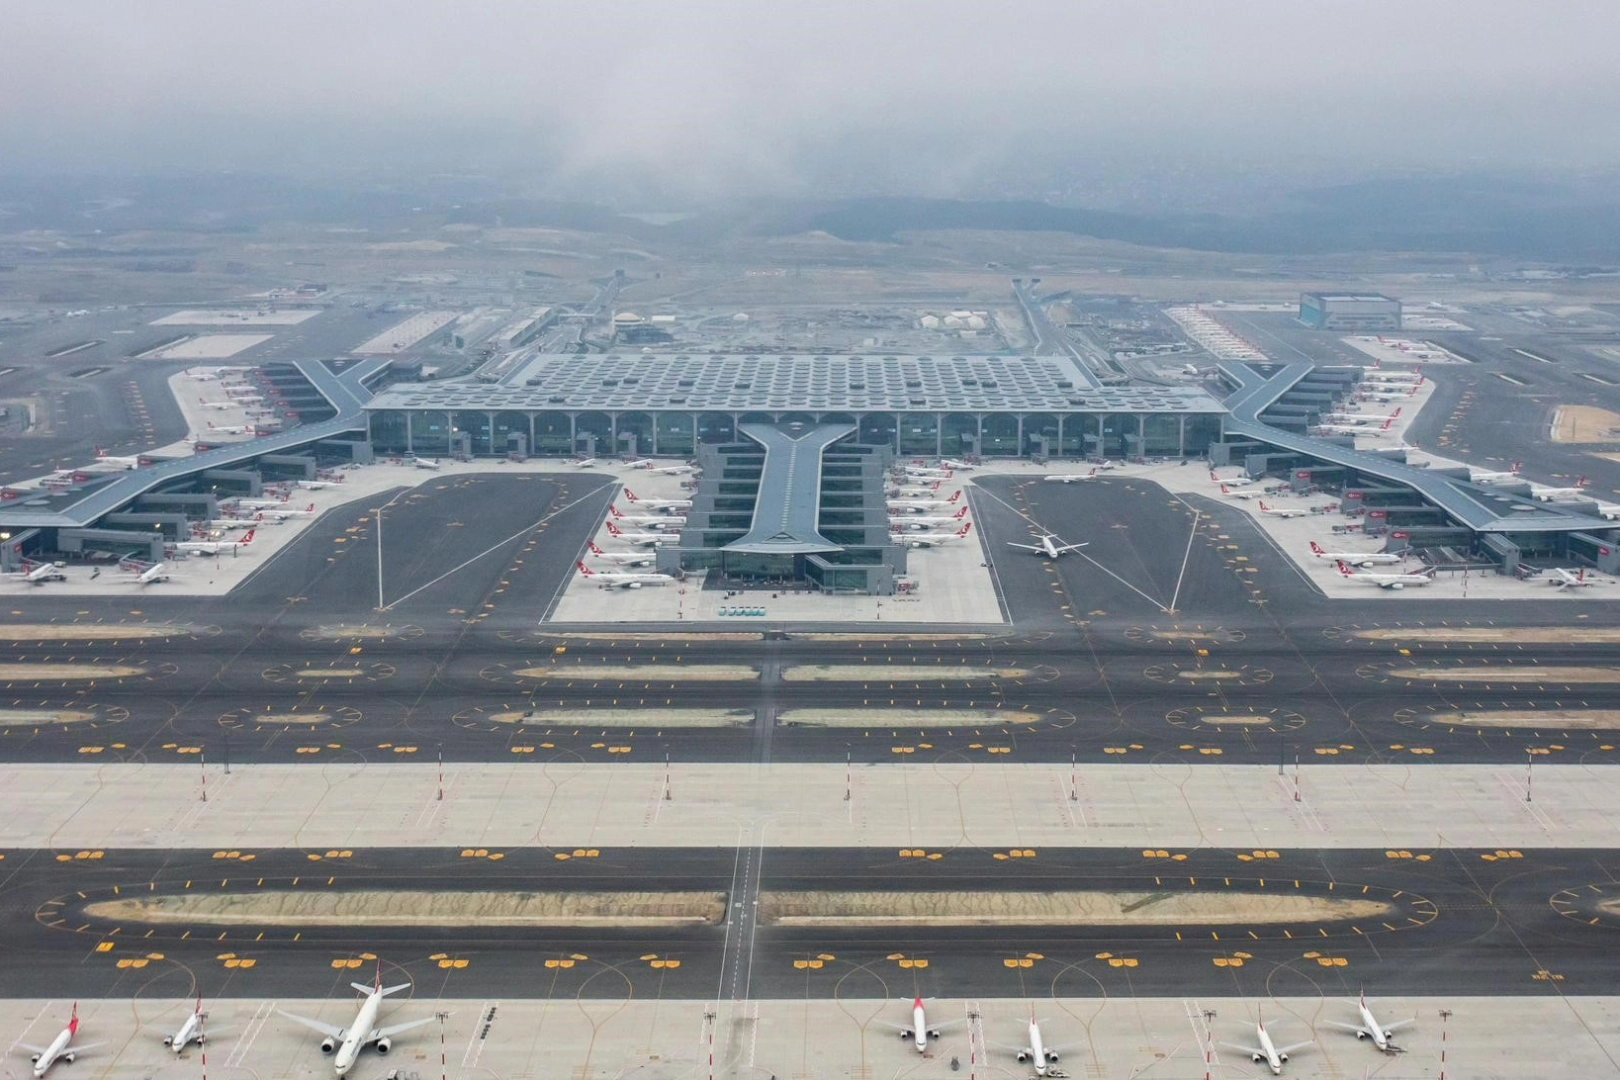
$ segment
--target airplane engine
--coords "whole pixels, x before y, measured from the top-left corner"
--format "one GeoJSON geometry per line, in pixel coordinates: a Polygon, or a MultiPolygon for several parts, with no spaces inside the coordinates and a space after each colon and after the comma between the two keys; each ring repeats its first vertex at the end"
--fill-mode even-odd
{"type": "Polygon", "coordinates": [[[1404,589],[1404,583],[1396,582],[1391,585],[1392,589],[1398,591],[1404,589]]]}
{"type": "Polygon", "coordinates": [[[391,1050],[391,1040],[387,1037],[378,1039],[375,1045],[375,1049],[379,1055],[385,1055],[391,1050]]]}
{"type": "Polygon", "coordinates": [[[73,1052],[69,1052],[62,1055],[62,1060],[69,1064],[74,1063],[75,1055],[73,1052]]]}
{"type": "Polygon", "coordinates": [[[634,589],[638,589],[642,588],[642,582],[629,582],[629,588],[634,589]]]}
{"type": "Polygon", "coordinates": [[[1370,1033],[1363,1029],[1356,1032],[1356,1037],[1360,1040],[1367,1038],[1370,1033]]]}
{"type": "Polygon", "coordinates": [[[31,1063],[36,1063],[36,1065],[39,1060],[41,1055],[37,1054],[32,1054],[30,1058],[31,1063]]]}
{"type": "Polygon", "coordinates": [[[1265,1060],[1265,1055],[1258,1053],[1253,1053],[1251,1056],[1254,1063],[1259,1063],[1265,1060]]]}
{"type": "Polygon", "coordinates": [[[1027,1051],[1019,1050],[1016,1055],[1016,1060],[1021,1063],[1029,1060],[1030,1056],[1027,1051]]]}
{"type": "Polygon", "coordinates": [[[163,1036],[163,1044],[166,1046],[173,1046],[174,1041],[172,1036],[163,1036]]]}
{"type": "Polygon", "coordinates": [[[320,1045],[320,1049],[323,1054],[331,1054],[336,1048],[336,1044],[334,1038],[328,1037],[323,1039],[320,1045]]]}
{"type": "Polygon", "coordinates": [[[899,1032],[900,1038],[905,1039],[909,1039],[914,1036],[914,1032],[909,1029],[904,1029],[899,1032]]]}
{"type": "Polygon", "coordinates": [[[194,1041],[200,1046],[206,1044],[206,1035],[199,1033],[194,1037],[194,1041]]]}
{"type": "Polygon", "coordinates": [[[930,1038],[938,1039],[942,1037],[941,1033],[938,1029],[934,1029],[927,1032],[930,1038]]]}
{"type": "Polygon", "coordinates": [[[1280,1063],[1286,1063],[1289,1059],[1289,1055],[1286,1053],[1279,1053],[1278,1058],[1280,1063]]]}
{"type": "Polygon", "coordinates": [[[1046,1050],[1046,1056],[1049,1063],[1057,1063],[1060,1059],[1059,1054],[1050,1050],[1046,1050]]]}
{"type": "Polygon", "coordinates": [[[1384,1037],[1386,1041],[1393,1037],[1393,1031],[1387,1030],[1384,1033],[1384,1037]]]}

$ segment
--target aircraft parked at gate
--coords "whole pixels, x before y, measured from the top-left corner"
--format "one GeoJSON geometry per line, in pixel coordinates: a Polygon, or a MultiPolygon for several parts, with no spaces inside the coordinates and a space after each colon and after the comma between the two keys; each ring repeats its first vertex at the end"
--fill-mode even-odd
{"type": "Polygon", "coordinates": [[[626,487],[624,490],[627,500],[641,508],[656,510],[677,510],[690,509],[693,505],[690,499],[666,499],[640,498],[632,491],[626,487]]]}
{"type": "Polygon", "coordinates": [[[966,516],[968,508],[964,506],[954,515],[942,516],[921,516],[903,520],[898,527],[924,529],[936,526],[948,526],[961,523],[962,519],[966,516]]]}
{"type": "Polygon", "coordinates": [[[1422,586],[1431,583],[1434,577],[1433,569],[1418,572],[1395,574],[1363,573],[1355,573],[1342,561],[1337,564],[1342,575],[1347,578],[1378,586],[1385,589],[1400,590],[1408,586],[1422,586]]]}
{"type": "Polygon", "coordinates": [[[1310,1040],[1277,1048],[1266,1029],[1262,1019],[1256,1025],[1257,1038],[1260,1045],[1256,1047],[1230,1043],[1222,1043],[1227,1047],[1249,1054],[1255,1063],[1266,1062],[1274,1076],[1281,1076],[1282,1067],[1289,1059],[1290,1054],[1312,1045],[1314,1041],[1310,1040]]]}
{"type": "Polygon", "coordinates": [[[606,587],[637,589],[647,586],[664,586],[675,580],[667,575],[656,573],[632,573],[610,572],[605,573],[592,570],[581,561],[576,563],[579,573],[588,580],[606,587]]]}
{"type": "Polygon", "coordinates": [[[960,1018],[932,1028],[927,1021],[923,1000],[917,996],[912,1004],[912,1019],[909,1027],[878,1021],[882,1025],[898,1032],[901,1038],[911,1040],[918,1053],[926,1053],[929,1039],[938,1039],[942,1037],[942,1032],[962,1025],[966,1022],[960,1018]]]}
{"type": "Polygon", "coordinates": [[[611,521],[607,521],[606,526],[607,530],[612,537],[618,540],[635,545],[648,546],[677,543],[680,538],[677,533],[651,532],[623,532],[611,521]]]}
{"type": "Polygon", "coordinates": [[[1305,515],[1308,511],[1304,508],[1294,507],[1278,507],[1268,506],[1262,498],[1258,505],[1260,512],[1264,514],[1281,517],[1286,519],[1305,515]]]}
{"type": "Polygon", "coordinates": [[[432,1022],[432,1017],[378,1029],[375,1025],[384,997],[410,988],[411,984],[402,984],[385,988],[381,985],[380,962],[374,986],[368,988],[365,984],[351,983],[352,987],[365,995],[354,1022],[346,1029],[279,1010],[282,1015],[325,1035],[320,1045],[323,1054],[335,1053],[334,1068],[336,1077],[344,1077],[355,1065],[362,1050],[369,1045],[374,1045],[378,1053],[386,1055],[392,1047],[392,1038],[396,1035],[432,1022]]]}
{"type": "Polygon", "coordinates": [[[1311,541],[1310,548],[1315,558],[1347,563],[1355,566],[1366,567],[1376,565],[1388,565],[1401,563],[1404,559],[1402,554],[1385,552],[1373,553],[1329,552],[1322,549],[1318,543],[1311,541]]]}
{"type": "Polygon", "coordinates": [[[69,1023],[46,1048],[19,1042],[15,1045],[31,1054],[34,1078],[42,1078],[54,1063],[62,1061],[72,1065],[77,1053],[104,1045],[103,1043],[72,1045],[81,1023],[77,1016],[77,1005],[75,1001],[69,1023]]]}
{"type": "Polygon", "coordinates": [[[1370,1009],[1369,1004],[1363,991],[1357,1003],[1361,1024],[1354,1025],[1328,1020],[1321,1021],[1329,1026],[1353,1033],[1359,1039],[1371,1038],[1378,1049],[1386,1053],[1398,1053],[1402,1051],[1390,1041],[1396,1031],[1415,1025],[1416,1018],[1396,1022],[1387,1026],[1381,1025],[1370,1009]]]}
{"type": "Polygon", "coordinates": [[[182,554],[194,554],[216,556],[226,552],[237,554],[251,544],[256,534],[256,529],[249,529],[239,540],[231,541],[224,540],[214,541],[177,541],[167,546],[174,552],[182,554]]]}
{"type": "Polygon", "coordinates": [[[66,576],[62,569],[52,562],[36,563],[30,560],[24,560],[19,571],[0,574],[4,579],[37,585],[41,585],[51,581],[66,581],[66,576]]]}
{"type": "Polygon", "coordinates": [[[605,561],[619,565],[636,566],[643,566],[652,565],[656,559],[651,552],[604,552],[594,541],[590,541],[587,546],[592,555],[605,561]]]}
{"type": "Polygon", "coordinates": [[[1551,585],[1561,590],[1573,588],[1591,587],[1598,583],[1595,579],[1589,579],[1585,577],[1586,571],[1584,567],[1576,571],[1554,567],[1550,572],[1552,576],[1548,580],[1551,585]]]}
{"type": "Polygon", "coordinates": [[[205,1044],[206,1036],[203,1030],[203,1024],[207,1015],[202,1009],[202,1000],[199,995],[194,1009],[175,1033],[164,1037],[164,1045],[170,1048],[177,1055],[183,1052],[191,1042],[195,1042],[201,1045],[205,1044]]]}
{"type": "Polygon", "coordinates": [[[919,535],[898,537],[899,541],[912,548],[929,548],[947,545],[965,540],[971,529],[971,523],[966,523],[956,533],[927,533],[919,535]]]}
{"type": "Polygon", "coordinates": [[[1514,461],[1508,471],[1494,471],[1470,468],[1470,482],[1489,484],[1517,481],[1522,465],[1522,461],[1514,461]]]}

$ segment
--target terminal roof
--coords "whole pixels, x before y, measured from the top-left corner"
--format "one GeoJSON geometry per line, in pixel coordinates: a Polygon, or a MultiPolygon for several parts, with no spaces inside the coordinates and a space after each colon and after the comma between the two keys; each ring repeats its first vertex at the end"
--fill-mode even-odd
{"type": "Polygon", "coordinates": [[[557,356],[545,353],[529,363],[520,377],[505,385],[466,381],[395,385],[375,396],[367,409],[530,410],[563,409],[646,410],[685,409],[749,410],[952,411],[1017,410],[1222,413],[1225,409],[1202,389],[1152,386],[1092,387],[1069,358],[1004,356],[683,355],[655,354],[557,356]]]}

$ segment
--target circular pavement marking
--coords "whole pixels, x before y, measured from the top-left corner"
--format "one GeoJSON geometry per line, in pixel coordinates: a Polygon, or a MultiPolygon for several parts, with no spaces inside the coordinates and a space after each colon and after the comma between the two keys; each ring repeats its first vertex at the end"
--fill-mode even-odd
{"type": "Polygon", "coordinates": [[[1256,711],[1252,709],[1238,711],[1214,707],[1187,707],[1174,710],[1166,714],[1166,719],[1171,725],[1182,729],[1203,732],[1251,732],[1263,729],[1273,732],[1296,731],[1307,723],[1306,718],[1298,713],[1275,708],[1256,711]]]}

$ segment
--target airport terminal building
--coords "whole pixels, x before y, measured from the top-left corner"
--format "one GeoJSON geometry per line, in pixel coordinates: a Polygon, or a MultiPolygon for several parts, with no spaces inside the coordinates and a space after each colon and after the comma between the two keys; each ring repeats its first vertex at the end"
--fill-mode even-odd
{"type": "Polygon", "coordinates": [[[851,424],[855,444],[888,447],[895,455],[1033,457],[1201,457],[1220,438],[1224,407],[1203,389],[1149,385],[1100,387],[1069,358],[1001,356],[684,355],[644,354],[540,356],[496,383],[459,382],[395,384],[365,404],[370,441],[375,453],[430,456],[627,455],[695,456],[702,445],[737,444],[745,424],[851,424]]]}
{"type": "Polygon", "coordinates": [[[1298,319],[1307,326],[1317,329],[1355,331],[1397,331],[1402,327],[1402,308],[1400,300],[1379,294],[1306,292],[1301,294],[1298,319]]]}

